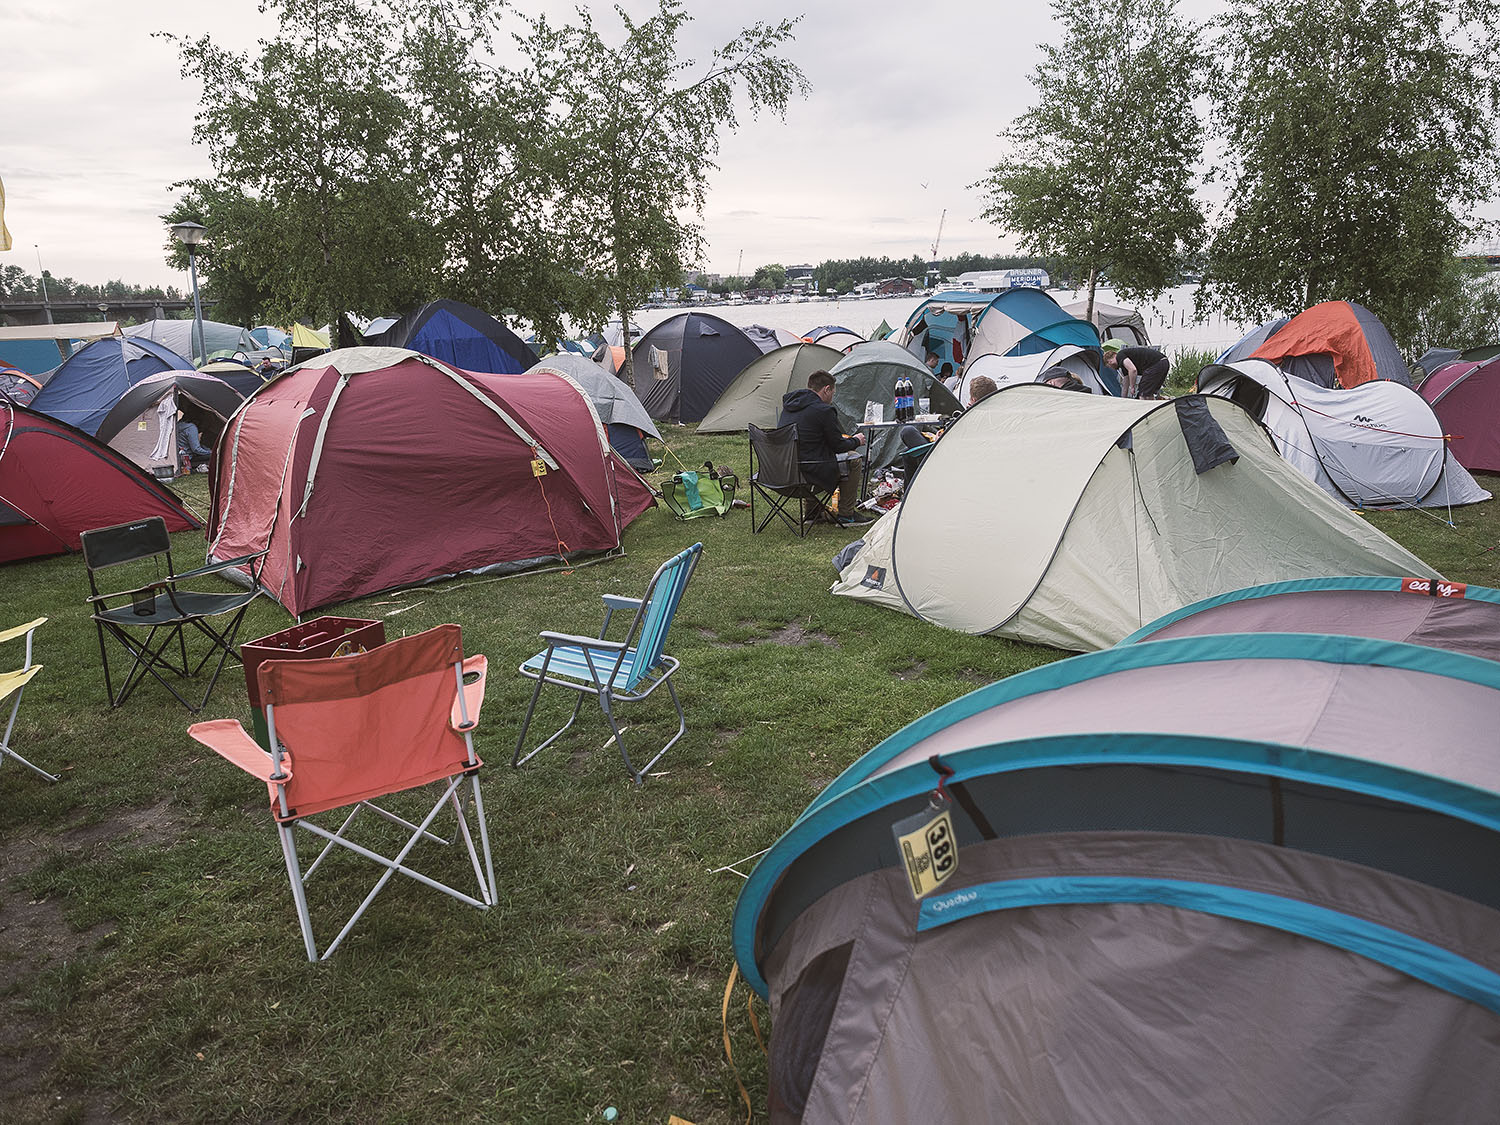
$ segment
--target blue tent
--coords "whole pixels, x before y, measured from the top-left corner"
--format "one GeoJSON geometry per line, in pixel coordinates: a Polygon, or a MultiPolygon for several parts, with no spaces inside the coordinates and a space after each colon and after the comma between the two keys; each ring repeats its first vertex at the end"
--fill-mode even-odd
{"type": "Polygon", "coordinates": [[[64,342],[52,339],[9,339],[0,341],[0,362],[6,363],[32,375],[42,375],[56,368],[62,361],[65,350],[64,342]]]}
{"type": "Polygon", "coordinates": [[[143,337],[107,337],[87,344],[62,363],[30,404],[31,410],[48,415],[94,436],[109,411],[129,388],[151,375],[173,370],[194,370],[191,363],[163,345],[143,337]]]}
{"type": "Polygon", "coordinates": [[[453,300],[437,300],[402,318],[385,331],[373,336],[366,335],[360,343],[369,346],[402,347],[425,354],[463,370],[496,373],[520,373],[539,363],[539,358],[529,346],[497,319],[471,306],[453,300]]]}

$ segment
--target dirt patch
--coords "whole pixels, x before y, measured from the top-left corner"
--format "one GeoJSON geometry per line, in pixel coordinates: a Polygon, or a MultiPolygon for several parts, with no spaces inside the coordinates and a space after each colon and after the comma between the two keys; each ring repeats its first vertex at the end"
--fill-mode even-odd
{"type": "Polygon", "coordinates": [[[711,737],[711,745],[716,748],[721,748],[734,742],[743,732],[739,729],[726,729],[724,730],[716,730],[711,737]]]}
{"type": "Polygon", "coordinates": [[[918,661],[903,669],[895,671],[893,675],[900,680],[909,681],[921,678],[925,673],[928,666],[926,661],[918,661]]]}
{"type": "Polygon", "coordinates": [[[713,630],[706,628],[700,627],[696,629],[697,635],[702,639],[708,642],[713,642],[718,640],[719,634],[713,630]]]}
{"type": "Polygon", "coordinates": [[[186,834],[187,819],[164,798],[151,806],[125,810],[97,822],[79,823],[65,829],[56,839],[63,850],[70,852],[86,852],[103,842],[141,845],[153,847],[169,845],[178,841],[186,834]]]}
{"type": "Polygon", "coordinates": [[[840,643],[834,638],[820,631],[807,629],[793,621],[770,633],[768,637],[771,643],[787,646],[795,646],[815,642],[838,648],[840,643]]]}

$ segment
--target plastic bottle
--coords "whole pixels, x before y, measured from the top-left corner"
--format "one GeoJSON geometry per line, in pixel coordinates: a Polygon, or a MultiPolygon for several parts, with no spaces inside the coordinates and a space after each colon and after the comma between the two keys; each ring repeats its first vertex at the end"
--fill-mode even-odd
{"type": "Polygon", "coordinates": [[[910,382],[904,376],[898,378],[896,385],[896,421],[904,423],[909,421],[909,394],[910,382]]]}

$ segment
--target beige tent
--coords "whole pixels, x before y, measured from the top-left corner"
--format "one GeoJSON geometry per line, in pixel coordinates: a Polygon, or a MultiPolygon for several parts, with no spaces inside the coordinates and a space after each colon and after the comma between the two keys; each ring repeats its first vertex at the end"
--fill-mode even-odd
{"type": "Polygon", "coordinates": [[[832,592],[885,604],[961,632],[998,635],[1074,650],[1103,649],[1154,619],[1201,598],[1270,581],[1330,575],[1436,575],[1430,566],[1336,502],[1278,455],[1266,431],[1238,405],[1205,395],[1154,403],[1076,394],[1035,383],[1004,388],[961,416],[928,455],[902,506],[871,527],[863,548],[842,572],[832,592]]]}
{"type": "Polygon", "coordinates": [[[799,341],[771,351],[751,361],[719,397],[697,427],[699,433],[744,433],[749,422],[766,429],[775,427],[780,415],[783,396],[789,391],[806,388],[808,376],[819,370],[831,371],[844,357],[839,351],[821,345],[799,341]]]}

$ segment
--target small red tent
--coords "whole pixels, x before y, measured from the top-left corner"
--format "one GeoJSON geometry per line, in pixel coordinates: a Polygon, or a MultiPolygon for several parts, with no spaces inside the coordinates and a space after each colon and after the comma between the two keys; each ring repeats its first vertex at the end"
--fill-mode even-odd
{"type": "Polygon", "coordinates": [[[1467,469],[1500,472],[1500,357],[1477,362],[1453,362],[1438,368],[1420,384],[1419,393],[1431,406],[1449,439],[1449,448],[1454,458],[1467,469]]]}
{"type": "Polygon", "coordinates": [[[1270,334],[1249,356],[1235,354],[1239,344],[1222,359],[1257,358],[1270,361],[1289,374],[1329,387],[1337,385],[1347,389],[1379,378],[1411,386],[1408,368],[1387,329],[1371,311],[1360,305],[1345,301],[1326,301],[1301,312],[1270,334]]]}
{"type": "Polygon", "coordinates": [[[654,503],[650,489],[614,453],[587,395],[572,380],[557,374],[506,375],[465,372],[406,349],[362,347],[324,353],[259,389],[231,419],[216,452],[209,556],[223,560],[269,548],[261,575],[262,586],[294,615],[384,590],[463,572],[516,569],[543,561],[618,548],[623,527],[654,503]]]}
{"type": "Polygon", "coordinates": [[[69,425],[0,399],[0,563],[58,554],[80,549],[79,535],[83,531],[152,516],[162,516],[169,531],[189,530],[202,526],[169,491],[130,462],[127,457],[69,425]]]}

